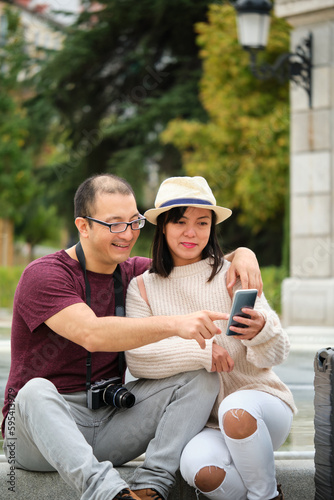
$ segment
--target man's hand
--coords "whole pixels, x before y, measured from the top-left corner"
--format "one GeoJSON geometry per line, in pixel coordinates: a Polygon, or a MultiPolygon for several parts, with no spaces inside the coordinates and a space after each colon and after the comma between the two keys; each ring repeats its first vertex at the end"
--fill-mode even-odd
{"type": "Polygon", "coordinates": [[[250,340],[256,336],[263,328],[265,324],[265,320],[263,315],[259,312],[253,309],[247,308],[242,308],[242,312],[250,316],[250,319],[243,317],[237,315],[232,318],[239,323],[245,324],[249,328],[240,328],[235,326],[231,326],[230,330],[238,334],[234,338],[241,340],[250,340]]]}
{"type": "Polygon", "coordinates": [[[221,333],[221,329],[214,324],[214,321],[219,320],[228,320],[229,315],[225,313],[221,313],[210,311],[200,311],[186,315],[174,316],[173,317],[176,322],[176,326],[175,330],[180,337],[186,339],[195,339],[203,350],[206,346],[205,340],[210,339],[214,336],[221,333]]]}
{"type": "Polygon", "coordinates": [[[231,299],[233,295],[233,288],[239,276],[241,283],[243,289],[254,288],[258,290],[258,295],[261,296],[263,289],[263,284],[259,265],[255,253],[249,249],[244,247],[241,247],[225,257],[232,263],[227,272],[227,288],[231,299]]]}
{"type": "Polygon", "coordinates": [[[211,372],[231,372],[234,367],[234,361],[230,356],[227,350],[213,342],[212,347],[212,365],[211,372]]]}

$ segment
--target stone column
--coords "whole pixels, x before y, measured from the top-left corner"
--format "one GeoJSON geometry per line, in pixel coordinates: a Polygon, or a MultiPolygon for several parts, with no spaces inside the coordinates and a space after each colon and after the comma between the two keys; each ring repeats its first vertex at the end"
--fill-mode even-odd
{"type": "Polygon", "coordinates": [[[291,109],[290,134],[290,208],[291,212],[290,245],[291,258],[290,263],[290,277],[283,282],[282,291],[282,309],[284,326],[294,333],[321,335],[334,343],[334,174],[334,0],[275,0],[275,16],[284,18],[292,25],[291,38],[291,53],[310,31],[313,35],[312,108],[309,108],[307,92],[291,83],[290,98],[291,109]]]}
{"type": "Polygon", "coordinates": [[[12,221],[5,219],[0,219],[0,266],[6,267],[13,265],[13,235],[14,229],[12,221]]]}

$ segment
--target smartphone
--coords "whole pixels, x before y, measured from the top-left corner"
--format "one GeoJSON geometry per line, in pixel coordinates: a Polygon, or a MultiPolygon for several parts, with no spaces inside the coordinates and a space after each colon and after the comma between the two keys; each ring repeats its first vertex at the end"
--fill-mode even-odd
{"type": "Polygon", "coordinates": [[[257,289],[249,289],[245,290],[241,289],[235,292],[233,300],[232,307],[226,333],[226,335],[241,335],[237,333],[230,330],[230,326],[234,326],[242,328],[248,328],[248,326],[237,322],[233,320],[233,316],[239,316],[249,318],[251,317],[240,310],[245,307],[250,308],[254,308],[255,303],[258,291],[257,289]]]}

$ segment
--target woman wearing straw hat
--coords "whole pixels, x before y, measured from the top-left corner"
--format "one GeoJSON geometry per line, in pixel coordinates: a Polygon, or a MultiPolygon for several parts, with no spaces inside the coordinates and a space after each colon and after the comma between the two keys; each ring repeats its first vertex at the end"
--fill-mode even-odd
{"type": "MultiPolygon", "coordinates": [[[[224,335],[232,303],[226,285],[226,273],[230,264],[224,258],[217,239],[216,225],[232,215],[230,209],[218,206],[210,188],[204,178],[198,177],[176,177],[165,180],[160,187],[155,202],[155,207],[144,214],[147,220],[157,226],[153,244],[153,257],[151,269],[131,282],[127,295],[127,309],[133,317],[190,313],[202,309],[208,309],[226,313],[226,320],[220,321],[221,334],[206,342],[206,348],[201,350],[197,343],[174,337],[127,352],[127,360],[130,371],[135,377],[152,378],[166,378],[181,372],[199,369],[219,372],[221,381],[220,392],[206,427],[186,445],[181,458],[181,472],[185,480],[208,498],[220,500],[258,500],[283,499],[283,494],[275,478],[274,451],[283,444],[289,433],[295,408],[291,392],[272,370],[272,366],[282,363],[288,355],[289,342],[277,315],[270,307],[263,294],[256,299],[255,309],[245,311],[251,316],[240,320],[249,328],[234,328],[236,336],[224,335]]],[[[191,419],[192,414],[179,417],[191,419]]],[[[235,289],[242,286],[237,282],[235,289]]]]}

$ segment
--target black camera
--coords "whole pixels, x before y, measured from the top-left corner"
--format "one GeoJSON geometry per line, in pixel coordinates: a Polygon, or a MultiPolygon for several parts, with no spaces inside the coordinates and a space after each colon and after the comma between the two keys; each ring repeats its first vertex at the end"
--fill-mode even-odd
{"type": "Polygon", "coordinates": [[[89,388],[87,392],[87,408],[95,410],[103,406],[109,405],[119,409],[130,408],[135,404],[135,396],[122,385],[122,380],[118,377],[114,377],[110,379],[98,381],[89,388]]]}

